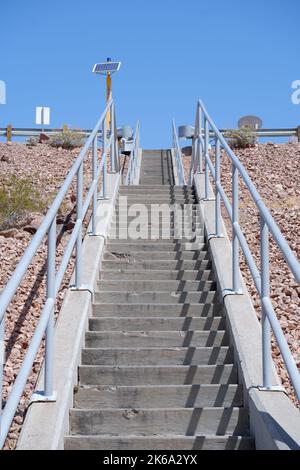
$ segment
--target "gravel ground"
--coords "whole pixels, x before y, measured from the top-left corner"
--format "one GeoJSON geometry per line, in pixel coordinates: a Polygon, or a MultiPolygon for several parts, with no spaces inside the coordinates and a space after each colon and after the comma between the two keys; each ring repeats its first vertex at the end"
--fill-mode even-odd
{"type": "MultiPolygon", "coordinates": [[[[27,273],[11,303],[7,311],[5,332],[6,360],[4,375],[4,403],[11,389],[28,347],[44,303],[45,294],[46,244],[45,239],[32,261],[27,273]]],[[[76,157],[81,149],[65,150],[61,148],[56,149],[46,144],[40,144],[32,147],[19,143],[6,144],[0,142],[0,180],[2,184],[9,175],[15,175],[19,178],[25,178],[32,182],[39,193],[45,209],[45,214],[76,157]]],[[[0,233],[0,291],[6,284],[29,243],[33,235],[24,229],[24,225],[35,230],[41,222],[44,214],[28,213],[19,224],[17,228],[0,233]]],[[[58,267],[76,218],[76,180],[75,178],[62,204],[57,221],[57,253],[56,262],[58,267]]],[[[27,407],[29,398],[34,388],[43,357],[43,343],[33,365],[33,372],[30,376],[5,444],[5,449],[14,449],[16,444],[27,407]]],[[[74,254],[70,262],[58,295],[55,312],[57,318],[74,266],[74,254]]],[[[91,152],[84,163],[84,195],[91,180],[91,152]]],[[[90,210],[86,216],[85,226],[86,230],[90,214],[90,210]]],[[[122,156],[120,165],[126,165],[122,156]]]]}
{"type": "MultiPolygon", "coordinates": [[[[235,152],[245,167],[296,257],[300,260],[300,144],[279,144],[268,143],[264,144],[258,144],[254,147],[241,150],[235,152]]],[[[270,276],[271,295],[274,308],[298,367],[300,370],[300,289],[277,247],[271,239],[270,248],[270,276]]],[[[240,183],[240,223],[257,265],[259,267],[260,258],[259,253],[259,221],[258,212],[246,187],[240,183]]],[[[289,380],[280,353],[272,339],[272,352],[279,376],[289,395],[297,406],[299,406],[289,380]]],[[[241,268],[257,314],[260,319],[260,302],[249,270],[242,255],[241,258],[241,268]]],[[[227,195],[231,199],[231,165],[229,157],[222,152],[221,159],[221,181],[227,195]]],[[[222,206],[222,212],[229,235],[231,238],[231,226],[226,210],[222,206]]],[[[185,169],[189,168],[190,158],[184,156],[184,163],[185,169]]]]}

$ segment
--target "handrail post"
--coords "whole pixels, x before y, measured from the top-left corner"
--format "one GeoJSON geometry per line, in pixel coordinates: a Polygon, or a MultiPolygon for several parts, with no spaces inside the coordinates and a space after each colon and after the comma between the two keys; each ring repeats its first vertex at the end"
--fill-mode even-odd
{"type": "Polygon", "coordinates": [[[232,164],[232,288],[233,292],[238,293],[240,290],[240,285],[239,262],[239,242],[238,237],[235,231],[235,224],[239,224],[239,172],[233,162],[232,164]]]}
{"type": "Polygon", "coordinates": [[[205,117],[204,121],[205,139],[205,150],[204,148],[205,154],[205,199],[208,199],[209,197],[209,167],[207,157],[208,157],[209,131],[209,123],[207,118],[205,117]]]}
{"type": "MultiPolygon", "coordinates": [[[[98,182],[97,182],[94,189],[92,205],[92,235],[96,235],[96,218],[97,204],[98,186],[98,182]]],[[[93,141],[92,165],[92,178],[93,182],[96,180],[97,176],[97,169],[98,171],[97,164],[98,157],[97,154],[97,133],[93,141]]]]}
{"type": "Polygon", "coordinates": [[[81,224],[78,233],[76,243],[76,260],[75,281],[75,288],[79,288],[81,284],[81,279],[82,257],[82,217],[83,195],[83,162],[81,162],[77,172],[77,205],[76,203],[77,209],[77,221],[79,220],[81,224]]]}
{"type": "Polygon", "coordinates": [[[220,141],[216,136],[215,149],[215,190],[216,194],[215,203],[215,233],[216,237],[220,237],[222,236],[221,231],[221,197],[218,186],[220,183],[220,141]]]}
{"type": "Polygon", "coordinates": [[[114,129],[114,106],[112,103],[110,113],[111,113],[110,130],[110,136],[113,135],[113,139],[111,140],[110,153],[110,168],[112,173],[115,173],[116,169],[115,150],[115,145],[114,138],[115,140],[114,129]]]}
{"type": "MultiPolygon", "coordinates": [[[[261,299],[266,297],[269,298],[270,283],[269,262],[269,232],[268,227],[264,220],[262,215],[260,213],[260,246],[261,268],[261,299]]],[[[263,303],[262,304],[262,353],[263,375],[263,388],[271,388],[272,366],[271,341],[271,327],[263,303]]]]}
{"type": "MultiPolygon", "coordinates": [[[[53,379],[54,357],[54,304],[51,311],[46,329],[45,340],[45,361],[44,384],[44,394],[45,398],[49,398],[53,397],[54,390],[53,389],[53,379]]],[[[55,270],[56,248],[56,215],[53,219],[48,232],[47,262],[47,299],[53,299],[55,302],[55,270]]]]}
{"type": "Polygon", "coordinates": [[[203,157],[202,138],[202,124],[203,114],[202,109],[200,105],[198,105],[199,118],[198,119],[199,124],[198,133],[198,145],[197,149],[198,155],[197,154],[198,160],[198,173],[201,174],[203,173],[203,157]]]}
{"type": "Polygon", "coordinates": [[[104,119],[102,127],[102,131],[103,149],[102,153],[103,152],[102,156],[105,152],[105,160],[103,164],[103,172],[102,191],[102,196],[104,200],[106,197],[106,185],[107,165],[107,148],[106,150],[107,142],[107,131],[106,120],[104,119]]]}

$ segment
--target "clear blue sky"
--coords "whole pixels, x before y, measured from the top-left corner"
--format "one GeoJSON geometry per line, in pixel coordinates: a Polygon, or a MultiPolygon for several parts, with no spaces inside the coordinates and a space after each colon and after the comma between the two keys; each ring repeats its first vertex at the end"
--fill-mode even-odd
{"type": "Polygon", "coordinates": [[[0,128],[10,122],[15,126],[33,126],[35,122],[35,105],[51,106],[51,126],[60,126],[64,123],[83,128],[92,127],[104,105],[104,78],[93,75],[91,71],[95,62],[106,60],[107,55],[123,63],[118,74],[113,77],[113,92],[117,107],[118,124],[134,124],[139,117],[141,123],[143,147],[168,147],[171,140],[171,120],[174,116],[178,123],[193,123],[197,97],[203,99],[219,127],[234,127],[239,117],[245,114],[256,114],[262,118],[265,127],[294,127],[300,124],[300,106],[291,103],[291,82],[300,78],[300,42],[299,38],[300,0],[253,0],[248,2],[239,0],[83,0],[53,0],[45,2],[34,0],[16,0],[12,2],[2,2],[0,10],[0,80],[5,80],[7,87],[7,105],[0,105],[0,128]]]}

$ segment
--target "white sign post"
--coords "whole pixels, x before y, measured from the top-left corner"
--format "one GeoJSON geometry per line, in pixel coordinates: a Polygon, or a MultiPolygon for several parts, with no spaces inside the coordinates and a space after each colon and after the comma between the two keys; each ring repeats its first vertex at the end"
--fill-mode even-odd
{"type": "Polygon", "coordinates": [[[4,81],[0,80],[0,104],[1,104],[5,105],[6,103],[6,85],[4,81]]]}
{"type": "Polygon", "coordinates": [[[50,108],[48,107],[36,107],[36,124],[38,125],[42,125],[42,130],[44,133],[44,125],[49,125],[50,123],[50,108]]]}

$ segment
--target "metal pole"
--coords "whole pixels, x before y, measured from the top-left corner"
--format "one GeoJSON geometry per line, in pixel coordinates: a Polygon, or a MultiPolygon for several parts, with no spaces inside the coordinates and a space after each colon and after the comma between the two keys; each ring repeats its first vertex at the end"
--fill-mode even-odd
{"type": "Polygon", "coordinates": [[[3,381],[4,367],[5,353],[4,344],[5,324],[5,317],[4,315],[1,321],[0,319],[0,431],[1,429],[1,420],[2,408],[3,388],[3,381]]]}
{"type": "MultiPolygon", "coordinates": [[[[110,157],[110,169],[112,173],[115,173],[115,169],[116,165],[115,164],[115,152],[114,137],[112,141],[111,140],[110,157]]],[[[110,137],[113,133],[113,129],[114,115],[114,105],[111,106],[111,111],[110,130],[110,137]]]]}
{"type": "Polygon", "coordinates": [[[83,162],[81,162],[77,172],[77,221],[80,220],[81,224],[80,228],[78,232],[76,243],[76,260],[75,281],[75,288],[79,288],[81,284],[81,278],[82,256],[82,216],[83,194],[83,162]]]}
{"type": "Polygon", "coordinates": [[[221,196],[218,188],[218,184],[216,183],[220,183],[220,142],[218,138],[216,138],[215,143],[215,190],[216,194],[215,205],[215,233],[217,237],[221,237],[221,196]]]}
{"type": "MultiPolygon", "coordinates": [[[[262,351],[263,373],[263,387],[267,388],[271,388],[272,365],[271,342],[271,331],[270,324],[263,302],[262,305],[262,351]]],[[[261,267],[261,299],[265,298],[269,298],[270,281],[269,266],[269,232],[268,227],[263,218],[260,214],[260,235],[261,241],[260,245],[261,267]]]]}
{"type": "Polygon", "coordinates": [[[239,198],[238,194],[239,190],[239,171],[232,162],[232,286],[233,292],[237,292],[240,290],[239,267],[239,241],[237,236],[235,232],[235,227],[234,225],[239,223],[239,198]]]}
{"type": "Polygon", "coordinates": [[[205,199],[208,199],[209,197],[209,167],[207,159],[208,155],[208,147],[209,141],[208,143],[209,137],[209,123],[205,116],[204,124],[205,130],[205,199]]]}
{"type": "MultiPolygon", "coordinates": [[[[54,355],[54,303],[49,316],[49,318],[46,329],[45,340],[45,363],[44,386],[44,395],[50,398],[53,394],[53,377],[54,355]]],[[[47,300],[52,298],[55,303],[55,270],[56,248],[56,216],[55,216],[50,226],[48,233],[47,262],[47,300]]]]}
{"type": "MultiPolygon", "coordinates": [[[[97,183],[93,194],[92,211],[92,234],[95,235],[96,233],[96,219],[97,203],[98,183],[97,183]]],[[[93,141],[93,145],[92,166],[92,177],[93,181],[95,181],[97,177],[97,135],[96,135],[93,141]]]]}
{"type": "Polygon", "coordinates": [[[198,173],[203,173],[203,153],[202,142],[200,138],[201,136],[202,138],[202,124],[203,114],[202,109],[200,105],[198,105],[199,113],[199,121],[198,140],[198,173]]]}

